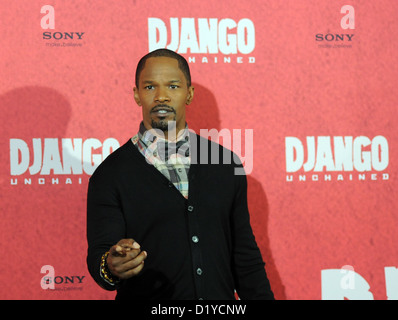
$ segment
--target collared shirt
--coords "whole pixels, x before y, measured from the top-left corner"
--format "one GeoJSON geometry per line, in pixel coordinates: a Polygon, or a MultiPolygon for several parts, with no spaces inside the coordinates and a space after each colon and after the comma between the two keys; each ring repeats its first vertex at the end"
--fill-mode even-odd
{"type": "Polygon", "coordinates": [[[131,140],[145,158],[151,164],[165,176],[181,193],[187,199],[189,187],[188,180],[188,174],[190,166],[189,139],[189,131],[187,126],[178,134],[175,142],[167,140],[159,136],[154,129],[147,130],[142,121],[138,132],[131,140]]]}

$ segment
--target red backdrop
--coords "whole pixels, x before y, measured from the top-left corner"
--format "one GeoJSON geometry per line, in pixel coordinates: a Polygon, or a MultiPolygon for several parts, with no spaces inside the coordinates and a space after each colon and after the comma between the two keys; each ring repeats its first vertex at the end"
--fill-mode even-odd
{"type": "Polygon", "coordinates": [[[90,277],[86,267],[85,213],[87,182],[93,168],[109,153],[137,132],[141,114],[133,99],[134,74],[138,59],[158,44],[178,51],[189,60],[195,92],[194,103],[188,107],[187,118],[190,129],[242,130],[242,153],[248,173],[248,194],[253,228],[265,261],[271,284],[277,299],[375,299],[398,298],[397,179],[397,84],[398,4],[394,1],[277,1],[132,1],[2,1],[0,13],[1,35],[0,39],[1,173],[1,221],[0,228],[2,265],[0,299],[112,299],[115,295],[99,288],[90,277]]]}

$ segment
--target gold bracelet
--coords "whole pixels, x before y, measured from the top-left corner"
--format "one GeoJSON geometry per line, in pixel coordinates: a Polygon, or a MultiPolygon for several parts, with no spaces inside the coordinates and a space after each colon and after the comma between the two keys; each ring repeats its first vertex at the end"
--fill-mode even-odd
{"type": "Polygon", "coordinates": [[[109,251],[104,254],[103,254],[101,258],[100,273],[101,277],[106,281],[111,284],[114,285],[120,282],[120,280],[111,273],[109,269],[106,261],[109,254],[109,251]]]}

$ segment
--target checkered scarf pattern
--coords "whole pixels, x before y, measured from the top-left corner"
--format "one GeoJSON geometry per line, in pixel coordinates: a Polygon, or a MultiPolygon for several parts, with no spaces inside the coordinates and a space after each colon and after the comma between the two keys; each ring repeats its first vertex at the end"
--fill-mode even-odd
{"type": "Polygon", "coordinates": [[[189,134],[188,127],[178,134],[176,142],[171,142],[160,137],[154,134],[153,130],[147,130],[141,121],[139,132],[133,137],[131,139],[133,143],[143,155],[146,159],[148,163],[152,164],[158,170],[176,187],[185,198],[188,198],[188,176],[191,160],[189,150],[189,134]]]}

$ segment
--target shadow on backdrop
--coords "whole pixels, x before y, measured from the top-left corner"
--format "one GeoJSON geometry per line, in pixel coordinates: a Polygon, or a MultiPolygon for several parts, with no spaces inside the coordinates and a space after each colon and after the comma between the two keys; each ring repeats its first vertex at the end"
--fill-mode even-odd
{"type": "Polygon", "coordinates": [[[1,123],[0,133],[1,137],[0,147],[3,151],[0,157],[1,165],[1,189],[2,223],[0,228],[1,242],[10,244],[16,252],[24,253],[11,255],[9,253],[0,251],[0,255],[10,257],[8,264],[13,268],[5,268],[2,277],[14,284],[0,294],[2,299],[19,299],[46,298],[45,293],[37,279],[40,274],[40,262],[57,261],[60,255],[60,247],[65,258],[70,256],[70,247],[64,245],[66,241],[72,246],[75,242],[68,235],[68,226],[75,227],[70,221],[79,220],[74,218],[77,214],[70,208],[77,208],[73,204],[65,206],[66,199],[72,199],[77,202],[76,197],[80,191],[70,187],[66,196],[64,186],[47,184],[38,186],[37,180],[40,175],[30,175],[28,169],[23,175],[11,176],[10,169],[10,139],[23,139],[29,147],[29,166],[33,164],[32,138],[60,138],[64,137],[71,115],[71,106],[69,102],[62,94],[51,88],[39,86],[27,86],[14,89],[0,95],[1,123]],[[10,182],[11,178],[18,180],[18,184],[13,186],[10,182]],[[33,180],[31,184],[24,184],[24,178],[33,180]]]}

